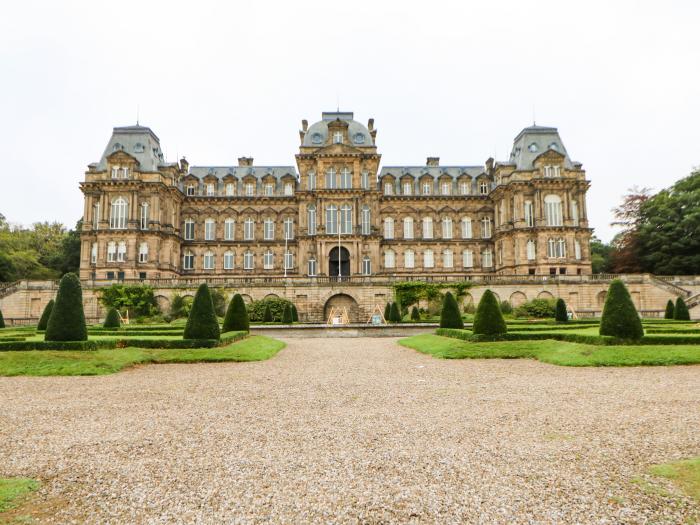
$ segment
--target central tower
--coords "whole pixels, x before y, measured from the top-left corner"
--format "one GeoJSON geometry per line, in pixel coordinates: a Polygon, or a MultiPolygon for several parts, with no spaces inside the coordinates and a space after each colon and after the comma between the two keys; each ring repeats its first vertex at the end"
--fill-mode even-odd
{"type": "Polygon", "coordinates": [[[327,276],[331,278],[358,274],[371,275],[379,263],[380,233],[378,226],[379,196],[376,180],[380,158],[375,144],[376,134],[373,119],[369,119],[367,127],[354,120],[353,112],[322,112],[322,119],[310,126],[303,119],[300,134],[301,145],[296,160],[300,176],[298,192],[300,230],[298,255],[301,269],[305,264],[309,275],[327,276]]]}

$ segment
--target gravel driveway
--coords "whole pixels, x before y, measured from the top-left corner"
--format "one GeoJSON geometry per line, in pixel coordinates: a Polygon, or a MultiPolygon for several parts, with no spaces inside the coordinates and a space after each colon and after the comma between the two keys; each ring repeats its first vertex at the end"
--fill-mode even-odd
{"type": "Polygon", "coordinates": [[[438,360],[398,346],[395,339],[289,339],[289,346],[269,362],[238,364],[150,365],[103,377],[0,378],[0,477],[25,475],[43,480],[32,513],[40,523],[358,523],[682,523],[699,509],[676,492],[666,493],[664,481],[649,485],[645,472],[647,465],[700,454],[700,367],[605,369],[559,367],[526,360],[438,360]]]}

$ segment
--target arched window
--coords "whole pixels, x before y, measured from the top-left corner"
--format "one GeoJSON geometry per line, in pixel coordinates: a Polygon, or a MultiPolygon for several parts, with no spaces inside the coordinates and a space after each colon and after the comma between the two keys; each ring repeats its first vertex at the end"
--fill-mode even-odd
{"type": "Polygon", "coordinates": [[[424,217],[422,220],[422,239],[433,239],[433,221],[431,217],[424,217]]]}
{"type": "Polygon", "coordinates": [[[287,240],[293,240],[294,238],[294,222],[292,218],[286,218],[284,221],[283,225],[284,229],[284,238],[287,240]]]}
{"type": "Polygon", "coordinates": [[[371,270],[371,260],[369,256],[364,256],[362,262],[362,274],[365,275],[371,275],[372,271],[371,270]]]}
{"type": "Polygon", "coordinates": [[[110,212],[110,229],[126,229],[127,225],[128,209],[128,203],[124,198],[120,197],[112,201],[110,212]]]}
{"type": "Polygon", "coordinates": [[[432,250],[429,249],[424,251],[423,258],[423,267],[426,268],[433,268],[434,266],[434,255],[432,250]]]}
{"type": "Polygon", "coordinates": [[[230,251],[225,251],[223,259],[224,263],[224,270],[232,270],[234,267],[234,263],[235,257],[234,252],[230,251]]]}
{"type": "Polygon", "coordinates": [[[385,251],[384,258],[384,264],[385,268],[395,268],[395,253],[394,251],[389,249],[385,251]]]}
{"type": "Polygon", "coordinates": [[[414,223],[412,217],[405,217],[403,220],[403,238],[409,240],[414,238],[414,223]]]}
{"type": "Polygon", "coordinates": [[[141,207],[140,226],[141,230],[149,230],[149,205],[146,201],[140,205],[141,207]]]}
{"type": "Polygon", "coordinates": [[[340,185],[340,189],[352,189],[352,181],[351,172],[346,166],[341,170],[340,185]]]}
{"type": "Polygon", "coordinates": [[[244,254],[244,270],[253,270],[254,268],[254,255],[251,251],[246,251],[244,254]]]}
{"type": "Polygon", "coordinates": [[[464,250],[462,256],[463,254],[463,267],[466,268],[473,268],[474,263],[473,262],[473,251],[471,250],[464,250]]]}
{"type": "Polygon", "coordinates": [[[195,227],[194,220],[190,219],[186,219],[184,223],[184,236],[185,240],[194,240],[194,235],[195,227]]]}
{"type": "Polygon", "coordinates": [[[184,253],[183,258],[183,269],[188,270],[192,270],[194,267],[194,255],[190,250],[186,250],[184,253]]]}
{"type": "Polygon", "coordinates": [[[326,173],[326,189],[337,189],[336,172],[335,168],[331,167],[330,167],[326,173]]]}
{"type": "Polygon", "coordinates": [[[452,239],[453,235],[452,223],[452,219],[448,217],[442,218],[442,239],[452,239]]]}
{"type": "Polygon", "coordinates": [[[352,208],[349,204],[345,204],[340,207],[340,230],[341,234],[352,234],[352,208]]]}
{"type": "Polygon", "coordinates": [[[338,210],[335,205],[331,205],[326,208],[326,234],[338,234],[338,210]]]}
{"type": "Polygon", "coordinates": [[[544,197],[545,208],[545,217],[546,225],[553,227],[562,226],[563,222],[562,217],[562,207],[561,198],[557,195],[551,194],[544,197]]]}
{"type": "Polygon", "coordinates": [[[415,253],[413,250],[409,249],[404,252],[404,267],[408,269],[416,268],[415,267],[415,253]]]}
{"type": "Polygon", "coordinates": [[[264,220],[264,240],[273,240],[274,238],[274,220],[270,218],[268,218],[264,220]]]}
{"type": "Polygon", "coordinates": [[[215,220],[210,218],[205,220],[205,240],[210,241],[215,240],[215,220]]]}
{"type": "Polygon", "coordinates": [[[139,262],[142,263],[146,263],[148,260],[148,244],[145,242],[141,242],[139,245],[139,262]]]}
{"type": "Polygon", "coordinates": [[[264,254],[264,264],[263,268],[266,270],[270,270],[273,269],[273,260],[274,256],[272,251],[271,250],[267,250],[264,254]]]}
{"type": "Polygon", "coordinates": [[[365,205],[362,207],[361,218],[361,231],[362,235],[371,235],[371,214],[369,206],[365,205]]]}
{"type": "Polygon", "coordinates": [[[530,262],[536,259],[536,245],[534,240],[531,239],[527,241],[526,248],[527,254],[527,258],[530,262]]]}
{"type": "Polygon", "coordinates": [[[207,251],[204,253],[203,262],[203,269],[206,270],[213,270],[214,268],[214,255],[211,251],[207,251]]]}
{"type": "Polygon", "coordinates": [[[394,239],[394,219],[391,217],[386,217],[383,222],[384,226],[384,239],[394,239]]]}
{"type": "Polygon", "coordinates": [[[307,210],[308,220],[308,235],[316,235],[316,226],[317,220],[316,209],[315,205],[310,205],[307,210]]]}
{"type": "Polygon", "coordinates": [[[246,218],[244,222],[244,240],[253,240],[254,238],[254,220],[251,218],[246,218]]]}
{"type": "Polygon", "coordinates": [[[491,236],[491,225],[492,223],[490,218],[488,217],[483,217],[481,221],[481,228],[482,238],[490,238],[491,236]]]}
{"type": "Polygon", "coordinates": [[[235,236],[235,220],[232,218],[227,218],[225,221],[224,240],[230,241],[234,240],[235,236]]]}
{"type": "Polygon", "coordinates": [[[443,251],[443,267],[446,268],[453,268],[453,254],[452,250],[447,249],[443,251]]]}
{"type": "Polygon", "coordinates": [[[461,220],[461,234],[463,239],[471,239],[473,235],[472,232],[472,222],[471,218],[467,217],[463,217],[461,220]]]}

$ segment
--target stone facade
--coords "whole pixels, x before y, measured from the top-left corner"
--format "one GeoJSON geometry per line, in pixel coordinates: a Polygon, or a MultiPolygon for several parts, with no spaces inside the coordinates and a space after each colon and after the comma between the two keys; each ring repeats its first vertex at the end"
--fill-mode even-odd
{"type": "Polygon", "coordinates": [[[299,276],[417,276],[427,274],[460,277],[483,275],[587,275],[591,273],[586,197],[589,184],[580,163],[572,162],[555,128],[536,126],[525,128],[516,137],[509,160],[500,163],[488,158],[484,165],[440,166],[438,157],[429,157],[425,166],[385,166],[381,169],[373,118],[364,126],[350,112],[329,112],[311,126],[303,120],[295,166],[255,166],[251,157],[240,157],[236,166],[191,166],[184,158],[177,163],[165,163],[158,137],[146,126],[116,127],[99,162],[90,164],[81,188],[85,196],[80,278],[92,281],[186,277],[299,276]]]}

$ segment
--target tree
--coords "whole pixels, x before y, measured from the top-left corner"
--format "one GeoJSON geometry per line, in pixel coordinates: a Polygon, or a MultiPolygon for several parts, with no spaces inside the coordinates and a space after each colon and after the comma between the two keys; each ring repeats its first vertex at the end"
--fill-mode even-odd
{"type": "Polygon", "coordinates": [[[592,272],[595,274],[606,273],[610,272],[611,258],[613,249],[612,245],[603,242],[593,235],[589,244],[591,256],[592,272]]]}
{"type": "Polygon", "coordinates": [[[119,314],[116,308],[110,308],[107,313],[103,326],[105,328],[120,328],[121,324],[121,320],[120,319],[119,314]]]}
{"type": "Polygon", "coordinates": [[[446,328],[463,329],[464,325],[457,302],[452,293],[448,291],[444,297],[441,311],[440,322],[440,328],[446,328]]]}
{"type": "Polygon", "coordinates": [[[674,313],[674,320],[685,320],[690,321],[690,316],[689,311],[685,302],[681,297],[678,297],[675,304],[674,313]]]}
{"type": "Polygon", "coordinates": [[[199,287],[195,295],[183,335],[183,339],[220,339],[220,329],[209,289],[206,283],[202,283],[199,287]]]}
{"type": "Polygon", "coordinates": [[[621,339],[634,340],[638,340],[642,338],[644,333],[641,320],[632,301],[631,297],[624,283],[620,279],[615,279],[610,284],[604,305],[599,330],[600,335],[613,336],[621,339]]]}
{"type": "Polygon", "coordinates": [[[265,305],[265,308],[263,318],[263,322],[273,322],[273,316],[270,307],[269,303],[268,305],[265,305]]]}
{"type": "Polygon", "coordinates": [[[299,321],[297,308],[296,307],[293,303],[291,307],[292,309],[292,314],[293,318],[292,320],[293,322],[297,322],[299,321]]]}
{"type": "Polygon", "coordinates": [[[237,293],[235,294],[228,307],[224,321],[223,328],[223,332],[236,331],[249,331],[249,318],[245,303],[241,295],[237,293]]]}
{"type": "Polygon", "coordinates": [[[558,322],[568,322],[568,316],[567,307],[565,302],[562,298],[558,298],[556,302],[555,309],[555,320],[558,322]]]}
{"type": "Polygon", "coordinates": [[[666,306],[664,317],[664,319],[674,319],[674,313],[675,309],[673,300],[669,299],[666,306]]]}
{"type": "Polygon", "coordinates": [[[47,327],[48,323],[55,301],[52,298],[47,304],[43,311],[37,326],[37,331],[45,331],[47,327]]]}
{"type": "Polygon", "coordinates": [[[215,288],[210,290],[215,311],[218,317],[224,317],[227,305],[225,293],[220,289],[215,288]]]}
{"type": "Polygon", "coordinates": [[[495,296],[488,288],[484,293],[477,307],[472,328],[473,333],[479,335],[491,335],[495,336],[507,333],[507,326],[504,319],[497,300],[495,296]]]}
{"type": "Polygon", "coordinates": [[[390,321],[394,323],[398,323],[401,322],[401,316],[399,310],[398,304],[396,302],[392,302],[390,308],[390,321]]]}
{"type": "Polygon", "coordinates": [[[5,323],[4,318],[1,309],[0,312],[0,329],[7,327],[5,325],[5,323]]]}
{"type": "Polygon", "coordinates": [[[384,318],[386,322],[391,322],[391,304],[392,303],[388,302],[387,303],[384,310],[384,318]]]}
{"type": "Polygon", "coordinates": [[[170,314],[171,318],[175,319],[179,318],[188,317],[192,304],[193,297],[189,296],[182,296],[178,294],[173,294],[171,301],[170,310],[170,314]]]}
{"type": "Polygon", "coordinates": [[[247,306],[250,321],[257,322],[265,321],[265,310],[269,308],[270,312],[270,321],[281,319],[286,306],[292,304],[289,300],[277,297],[267,297],[261,300],[253,301],[247,306]]]}
{"type": "Polygon", "coordinates": [[[282,323],[285,324],[292,324],[293,322],[293,315],[291,305],[287,304],[284,309],[282,317],[282,323]]]}
{"type": "Polygon", "coordinates": [[[640,260],[639,229],[641,221],[641,207],[650,197],[651,190],[647,188],[639,188],[635,186],[629,189],[627,194],[623,197],[623,201],[621,205],[613,209],[615,220],[611,224],[622,228],[622,232],[615,236],[612,243],[613,249],[611,256],[611,270],[618,273],[638,273],[642,271],[640,260]]]}
{"type": "Polygon", "coordinates": [[[159,311],[158,303],[156,301],[153,288],[147,285],[134,285],[114,284],[105,288],[100,291],[100,302],[107,308],[115,308],[120,311],[128,311],[135,317],[156,315],[159,311]]]}
{"type": "Polygon", "coordinates": [[[45,336],[45,341],[86,341],[88,337],[82,299],[82,289],[77,275],[73,273],[68,273],[61,278],[58,291],[52,311],[48,321],[45,336]]]}
{"type": "Polygon", "coordinates": [[[420,319],[420,314],[418,309],[417,306],[413,306],[411,312],[411,320],[415,321],[419,321],[420,319]]]}

